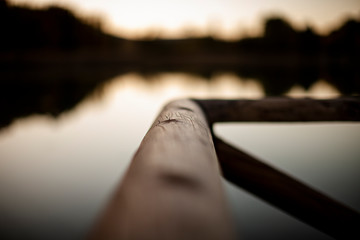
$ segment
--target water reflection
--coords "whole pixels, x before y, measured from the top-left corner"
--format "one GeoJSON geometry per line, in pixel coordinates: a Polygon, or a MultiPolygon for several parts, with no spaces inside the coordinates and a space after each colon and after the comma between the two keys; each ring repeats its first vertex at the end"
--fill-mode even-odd
{"type": "Polygon", "coordinates": [[[106,86],[109,92],[119,92],[118,89],[135,89],[136,92],[151,92],[160,95],[163,100],[168,99],[192,97],[201,98],[260,98],[264,96],[263,88],[258,81],[249,79],[242,79],[233,73],[216,73],[209,78],[208,79],[202,76],[183,72],[173,73],[167,72],[169,73],[160,73],[148,75],[142,75],[135,73],[131,73],[119,76],[114,79],[106,86]]]}
{"type": "MultiPolygon", "coordinates": [[[[219,72],[208,77],[180,72],[169,72],[146,74],[133,72],[119,75],[111,78],[99,85],[88,85],[93,94],[82,94],[78,101],[74,101],[72,109],[62,112],[56,119],[48,115],[32,115],[14,121],[0,132],[0,205],[0,237],[22,238],[30,236],[36,239],[80,239],[85,233],[125,170],[132,156],[161,107],[168,101],[175,98],[191,97],[206,98],[214,97],[227,98],[259,98],[264,96],[263,86],[257,81],[252,79],[243,79],[230,72],[219,72]]],[[[291,227],[312,235],[312,231],[293,220],[291,227]]],[[[258,129],[251,133],[239,135],[244,139],[254,135],[261,138],[266,131],[258,129]]],[[[312,163],[307,162],[300,166],[304,169],[304,177],[315,168],[312,163]]],[[[239,197],[238,190],[232,190],[228,185],[230,200],[236,202],[239,197]]],[[[320,81],[311,92],[304,92],[309,96],[321,92],[316,86],[330,86],[320,81]]],[[[274,210],[266,206],[259,207],[269,214],[260,216],[272,219],[274,210]]],[[[280,225],[290,222],[289,217],[274,218],[279,224],[278,230],[282,231],[280,225]]],[[[265,152],[270,148],[262,143],[255,146],[258,152],[265,152]]],[[[358,142],[360,133],[353,135],[355,139],[348,139],[343,141],[358,142]]],[[[253,202],[241,199],[250,210],[253,202]]],[[[68,92],[60,93],[55,97],[66,98],[68,92]]],[[[345,163],[355,168],[354,163],[345,163]]],[[[307,132],[303,128],[300,132],[307,132]]],[[[277,138],[277,143],[282,138],[277,138]]]]}
{"type": "Polygon", "coordinates": [[[295,98],[302,98],[306,97],[322,99],[333,98],[339,97],[341,94],[335,87],[323,80],[319,80],[313,84],[309,87],[308,91],[307,91],[302,87],[298,85],[293,86],[285,95],[295,98]]]}
{"type": "MultiPolygon", "coordinates": [[[[121,73],[117,68],[103,68],[99,67],[87,68],[75,66],[69,69],[54,68],[26,70],[17,72],[12,69],[0,72],[2,78],[0,92],[0,105],[2,112],[0,119],[0,129],[7,126],[16,119],[34,114],[44,114],[57,117],[74,108],[81,102],[90,95],[94,96],[109,95],[105,90],[109,85],[116,87],[130,86],[142,92],[164,89],[161,95],[166,99],[177,97],[220,98],[250,98],[254,99],[266,96],[272,88],[279,88],[279,83],[274,84],[269,87],[263,79],[253,78],[252,74],[243,76],[231,71],[214,71],[209,73],[197,74],[189,72],[127,72],[121,73]]],[[[327,98],[339,96],[341,92],[325,80],[317,80],[306,88],[301,85],[290,85],[281,90],[282,94],[294,97],[308,97],[327,98]]]]}
{"type": "Polygon", "coordinates": [[[5,69],[0,69],[0,107],[2,111],[0,119],[0,128],[8,125],[15,119],[28,116],[32,114],[47,114],[55,117],[60,115],[64,112],[73,108],[100,85],[105,81],[119,74],[119,70],[110,68],[75,66],[64,68],[60,66],[55,66],[21,67],[19,66],[14,69],[10,67],[5,69]]]}

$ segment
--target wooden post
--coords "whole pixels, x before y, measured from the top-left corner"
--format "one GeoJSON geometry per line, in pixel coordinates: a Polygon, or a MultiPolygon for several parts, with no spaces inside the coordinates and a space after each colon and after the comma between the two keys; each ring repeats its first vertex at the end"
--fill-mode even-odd
{"type": "Polygon", "coordinates": [[[210,131],[202,111],[198,105],[190,100],[182,100],[170,103],[162,111],[144,138],[122,182],[117,189],[113,198],[91,234],[90,239],[151,239],[155,240],[168,239],[174,240],[179,239],[233,239],[234,232],[224,196],[218,163],[210,131]]]}

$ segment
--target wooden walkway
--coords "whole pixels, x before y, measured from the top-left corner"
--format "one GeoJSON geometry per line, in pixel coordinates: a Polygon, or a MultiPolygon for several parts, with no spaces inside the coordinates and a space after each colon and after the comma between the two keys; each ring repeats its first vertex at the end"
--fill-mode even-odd
{"type": "Polygon", "coordinates": [[[321,121],[360,121],[360,100],[356,98],[342,98],[329,100],[296,99],[282,98],[267,98],[260,100],[180,100],[172,102],[165,106],[147,133],[133,159],[123,180],[116,190],[111,202],[107,206],[102,216],[94,227],[89,239],[232,239],[236,238],[221,182],[221,175],[233,183],[306,223],[337,239],[360,239],[360,215],[355,211],[313,189],[290,176],[231,146],[214,135],[212,131],[212,125],[217,122],[276,122],[321,121]]]}

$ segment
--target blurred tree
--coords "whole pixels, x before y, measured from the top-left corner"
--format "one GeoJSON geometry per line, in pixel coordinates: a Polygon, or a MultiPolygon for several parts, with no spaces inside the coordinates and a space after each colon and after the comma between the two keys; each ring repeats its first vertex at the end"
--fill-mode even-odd
{"type": "Polygon", "coordinates": [[[298,41],[299,47],[298,51],[299,50],[301,54],[308,55],[312,55],[319,54],[321,51],[321,42],[320,44],[321,37],[314,33],[314,31],[309,27],[307,27],[305,31],[300,32],[298,41]]]}
{"type": "Polygon", "coordinates": [[[272,18],[267,20],[265,24],[264,39],[270,50],[273,48],[278,51],[283,50],[294,50],[298,40],[299,34],[294,30],[290,24],[283,19],[279,18],[272,18]]]}
{"type": "Polygon", "coordinates": [[[326,43],[328,51],[331,56],[342,57],[347,56],[358,57],[360,53],[360,22],[353,19],[350,19],[341,27],[337,30],[333,31],[326,39],[326,43]]]}
{"type": "Polygon", "coordinates": [[[101,47],[105,45],[114,44],[118,38],[102,33],[99,20],[90,19],[86,20],[80,19],[68,10],[58,7],[52,6],[46,9],[30,9],[23,7],[11,6],[6,1],[1,0],[0,5],[0,26],[1,32],[0,45],[2,50],[20,50],[46,48],[57,49],[73,49],[91,46],[101,47]]]}

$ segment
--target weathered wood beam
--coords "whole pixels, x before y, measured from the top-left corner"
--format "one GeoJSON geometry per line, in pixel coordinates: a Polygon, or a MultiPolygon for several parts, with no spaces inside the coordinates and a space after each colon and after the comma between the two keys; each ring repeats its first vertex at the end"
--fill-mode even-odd
{"type": "Polygon", "coordinates": [[[294,99],[283,97],[270,97],[259,100],[195,100],[203,109],[210,124],[217,122],[288,122],[317,121],[360,121],[360,98],[354,97],[345,97],[334,99],[324,100],[306,99],[294,99]]]}
{"type": "Polygon", "coordinates": [[[205,118],[199,106],[191,100],[183,100],[170,103],[162,111],[144,138],[130,165],[125,177],[117,189],[111,201],[90,235],[90,239],[145,239],[152,240],[170,239],[174,240],[179,239],[233,239],[234,232],[224,195],[219,167],[210,131],[205,118]]]}

